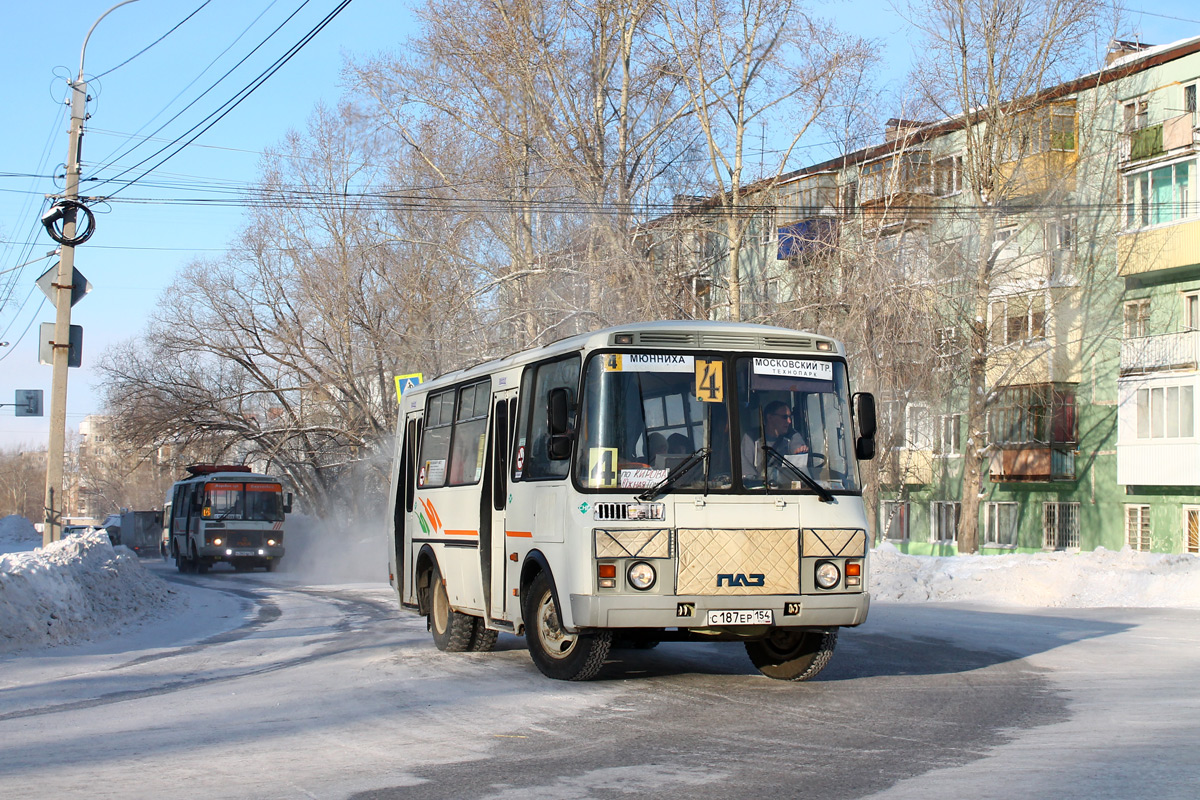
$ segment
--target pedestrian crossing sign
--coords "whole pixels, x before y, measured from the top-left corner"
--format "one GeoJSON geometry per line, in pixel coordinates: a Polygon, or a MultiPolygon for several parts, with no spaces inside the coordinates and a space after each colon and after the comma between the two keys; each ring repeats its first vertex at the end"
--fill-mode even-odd
{"type": "Polygon", "coordinates": [[[404,392],[409,389],[421,384],[423,380],[423,373],[415,373],[413,374],[395,376],[395,381],[397,397],[397,402],[400,403],[404,392]]]}

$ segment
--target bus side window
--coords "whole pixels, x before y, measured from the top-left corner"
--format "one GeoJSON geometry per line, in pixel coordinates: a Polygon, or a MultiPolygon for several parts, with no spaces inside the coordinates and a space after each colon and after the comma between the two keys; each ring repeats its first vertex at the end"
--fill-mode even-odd
{"type": "Polygon", "coordinates": [[[432,488],[444,486],[447,478],[447,468],[453,419],[455,390],[451,389],[431,396],[428,401],[425,416],[425,427],[422,439],[418,471],[418,488],[432,488]]]}
{"type": "Polygon", "coordinates": [[[454,424],[449,464],[449,485],[454,486],[475,484],[481,479],[483,472],[488,413],[491,395],[490,381],[484,381],[463,387],[459,391],[457,411],[454,424]]]}
{"type": "Polygon", "coordinates": [[[568,428],[573,431],[576,425],[577,399],[581,361],[577,354],[569,357],[536,365],[528,370],[522,386],[521,419],[525,449],[522,479],[564,478],[569,471],[570,459],[551,460],[549,456],[550,435],[548,407],[551,390],[561,388],[566,389],[569,403],[568,428]]]}

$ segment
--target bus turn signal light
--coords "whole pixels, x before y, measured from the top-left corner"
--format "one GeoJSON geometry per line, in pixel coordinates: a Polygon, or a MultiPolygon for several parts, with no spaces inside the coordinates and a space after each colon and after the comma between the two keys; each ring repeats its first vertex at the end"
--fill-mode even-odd
{"type": "Polygon", "coordinates": [[[600,564],[598,567],[598,577],[603,578],[616,578],[616,564],[600,564]]]}
{"type": "Polygon", "coordinates": [[[859,576],[861,573],[861,564],[852,562],[845,564],[845,571],[847,576],[859,576]]]}

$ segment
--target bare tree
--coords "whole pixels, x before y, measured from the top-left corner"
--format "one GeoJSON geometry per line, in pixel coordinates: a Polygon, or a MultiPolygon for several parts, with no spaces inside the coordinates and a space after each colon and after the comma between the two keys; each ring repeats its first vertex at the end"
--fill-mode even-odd
{"type": "Polygon", "coordinates": [[[722,213],[728,255],[724,279],[730,319],[743,320],[743,283],[740,260],[748,228],[762,223],[761,210],[754,207],[751,197],[769,199],[771,185],[790,158],[791,151],[826,109],[831,91],[848,74],[853,74],[871,57],[864,41],[841,36],[792,0],[681,0],[662,9],[667,50],[671,58],[671,68],[688,92],[722,213]],[[755,183],[747,172],[753,127],[770,119],[787,125],[787,140],[772,174],[755,183]]]}
{"type": "MultiPolygon", "coordinates": [[[[1105,5],[1091,0],[921,0],[910,5],[911,16],[922,36],[923,56],[917,68],[927,101],[945,117],[963,120],[963,183],[976,208],[973,252],[965,253],[968,286],[963,317],[968,344],[965,384],[967,433],[958,546],[961,553],[973,553],[979,548],[978,523],[983,470],[988,446],[987,423],[989,406],[996,400],[992,338],[989,333],[990,304],[995,288],[1007,277],[996,266],[1018,268],[1013,260],[1002,258],[1004,243],[997,238],[998,219],[1014,198],[1029,195],[1022,170],[1013,167],[1048,149],[1053,137],[1066,135],[1066,129],[1056,129],[1053,109],[1042,91],[1077,74],[1094,58],[1105,5]]],[[[1074,116],[1072,112],[1070,135],[1074,135],[1074,116]]],[[[1053,187],[1062,192],[1062,182],[1053,187]]]]}

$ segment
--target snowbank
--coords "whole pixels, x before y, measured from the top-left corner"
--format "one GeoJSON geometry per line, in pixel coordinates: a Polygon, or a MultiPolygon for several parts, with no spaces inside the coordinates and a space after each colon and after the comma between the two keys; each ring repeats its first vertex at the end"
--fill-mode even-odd
{"type": "Polygon", "coordinates": [[[132,551],[124,547],[113,547],[103,532],[93,532],[69,537],[46,547],[0,555],[0,653],[36,647],[88,640],[150,617],[175,614],[182,605],[182,600],[166,583],[146,570],[132,551]]]}
{"type": "Polygon", "coordinates": [[[30,550],[42,545],[42,536],[28,519],[22,516],[13,514],[0,519],[0,554],[30,550]]]}
{"type": "Polygon", "coordinates": [[[955,601],[992,605],[1052,608],[1137,607],[1200,608],[1200,558],[1193,555],[1136,553],[1127,548],[1117,553],[1100,548],[1090,553],[1053,553],[976,556],[928,557],[901,554],[891,543],[883,543],[870,554],[870,589],[873,601],[909,603],[955,601]]]}
{"type": "MultiPolygon", "coordinates": [[[[1092,553],[937,557],[905,555],[886,542],[871,552],[870,590],[874,602],[965,602],[985,605],[1027,607],[1155,607],[1200,608],[1200,557],[1185,555],[1163,555],[1099,549],[1092,553]]],[[[143,567],[128,548],[112,546],[103,531],[75,535],[41,549],[39,534],[24,517],[11,516],[0,520],[0,653],[98,638],[154,618],[169,618],[183,612],[187,599],[143,567]]],[[[345,530],[299,515],[289,518],[286,555],[280,570],[290,577],[310,581],[382,581],[387,569],[387,540],[380,525],[345,530]]]]}

